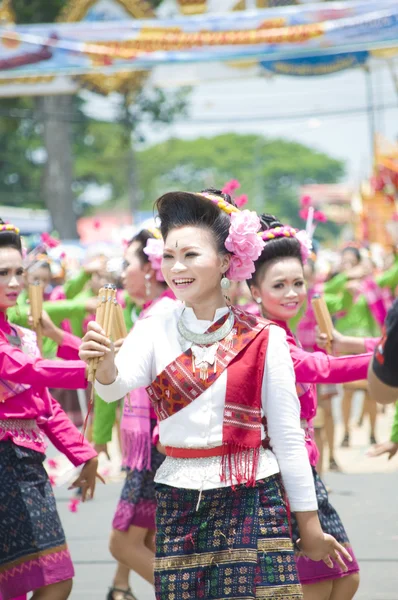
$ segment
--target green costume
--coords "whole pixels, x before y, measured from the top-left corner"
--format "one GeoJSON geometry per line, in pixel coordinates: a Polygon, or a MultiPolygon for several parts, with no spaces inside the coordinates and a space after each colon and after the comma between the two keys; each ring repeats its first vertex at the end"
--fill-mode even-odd
{"type": "MultiPolygon", "coordinates": [[[[48,314],[55,325],[59,327],[64,320],[69,320],[71,324],[72,332],[81,338],[83,333],[82,326],[86,313],[86,300],[89,296],[86,292],[82,290],[91,277],[85,273],[83,269],[76,277],[69,280],[62,286],[67,300],[47,301],[43,302],[43,308],[48,314]]],[[[25,289],[20,295],[16,306],[8,309],[7,314],[10,321],[23,327],[28,327],[28,318],[29,312],[28,293],[25,289]]],[[[56,357],[57,351],[57,345],[50,338],[43,337],[43,356],[46,358],[52,358],[56,357]]]]}
{"type": "MultiPolygon", "coordinates": [[[[363,293],[358,298],[354,299],[352,294],[345,289],[339,293],[325,293],[325,300],[331,315],[335,315],[340,312],[345,312],[344,316],[336,319],[335,326],[338,331],[346,335],[350,335],[358,337],[379,337],[381,332],[379,325],[375,320],[368,305],[368,301],[363,293]]],[[[378,286],[382,288],[388,287],[393,294],[398,282],[398,260],[394,265],[375,279],[378,286]]],[[[339,283],[344,285],[347,281],[347,277],[343,275],[338,275],[339,279],[339,283]]]]}
{"type": "Polygon", "coordinates": [[[397,444],[398,444],[398,401],[395,406],[396,406],[393,424],[391,435],[391,441],[397,444]]]}

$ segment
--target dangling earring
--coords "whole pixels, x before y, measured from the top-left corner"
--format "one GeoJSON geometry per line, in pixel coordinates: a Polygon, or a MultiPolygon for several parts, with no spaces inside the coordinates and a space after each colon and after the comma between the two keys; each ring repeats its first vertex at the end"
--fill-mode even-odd
{"type": "Polygon", "coordinates": [[[147,297],[150,296],[151,292],[151,283],[150,278],[151,280],[151,276],[148,272],[146,275],[145,273],[145,292],[147,297]]]}
{"type": "Polygon", "coordinates": [[[223,294],[228,306],[231,304],[231,300],[229,296],[228,295],[228,291],[230,287],[231,283],[231,281],[227,278],[225,274],[223,274],[221,281],[221,288],[223,292],[223,294]]]}

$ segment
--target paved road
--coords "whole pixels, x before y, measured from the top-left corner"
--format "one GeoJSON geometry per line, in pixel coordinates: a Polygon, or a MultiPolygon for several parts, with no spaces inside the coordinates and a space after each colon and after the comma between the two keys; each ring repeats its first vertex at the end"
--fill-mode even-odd
{"type": "MultiPolygon", "coordinates": [[[[354,600],[398,600],[398,457],[389,463],[383,458],[372,460],[366,457],[367,441],[367,430],[365,425],[361,430],[354,430],[353,447],[349,450],[339,450],[337,454],[338,461],[344,469],[344,473],[327,473],[324,478],[332,490],[332,502],[338,510],[348,531],[361,566],[362,574],[361,587],[354,600]]],[[[67,506],[70,494],[65,488],[57,489],[58,506],[76,566],[76,576],[72,600],[104,600],[112,577],[114,566],[107,548],[107,541],[113,513],[121,485],[119,481],[98,488],[98,494],[95,502],[80,506],[77,514],[69,512],[67,506]]],[[[132,576],[131,581],[138,600],[153,600],[154,596],[149,586],[137,576],[132,576]]],[[[381,417],[378,434],[380,439],[387,439],[392,415],[391,409],[388,414],[381,417]]],[[[342,432],[339,428],[336,436],[339,440],[342,432]]]]}

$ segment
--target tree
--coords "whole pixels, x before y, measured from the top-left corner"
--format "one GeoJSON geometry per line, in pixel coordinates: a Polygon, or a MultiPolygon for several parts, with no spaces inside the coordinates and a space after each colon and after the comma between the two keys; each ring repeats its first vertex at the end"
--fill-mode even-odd
{"type": "MultiPolygon", "coordinates": [[[[81,110],[81,104],[72,94],[54,97],[48,96],[32,99],[13,99],[11,104],[6,100],[0,101],[0,140],[6,151],[0,158],[0,199],[5,198],[11,204],[39,205],[44,201],[51,214],[54,225],[62,237],[76,237],[76,207],[75,196],[82,193],[89,183],[107,184],[100,168],[93,165],[93,161],[85,160],[79,166],[72,158],[72,149],[98,148],[93,135],[87,133],[91,123],[81,110]],[[12,123],[8,122],[11,110],[16,114],[12,123]],[[16,113],[26,106],[26,113],[16,113]],[[76,180],[74,169],[78,171],[76,180]]],[[[113,129],[119,135],[116,144],[120,148],[119,161],[125,168],[125,175],[117,181],[111,176],[112,196],[117,187],[131,190],[131,207],[136,210],[141,199],[137,193],[132,144],[133,137],[139,135],[139,120],[169,122],[185,107],[184,94],[165,94],[157,89],[147,93],[144,87],[138,87],[133,92],[128,89],[124,90],[122,116],[113,129]]],[[[17,23],[31,23],[52,22],[57,19],[65,5],[65,0],[11,0],[17,23]]],[[[114,144],[114,140],[101,135],[102,151],[114,144]]],[[[155,8],[163,0],[150,0],[150,4],[155,8]]],[[[101,133],[110,132],[111,127],[103,127],[101,133]]]]}
{"type": "Polygon", "coordinates": [[[238,179],[241,184],[241,192],[248,194],[250,207],[259,211],[272,213],[292,224],[298,226],[302,224],[298,216],[298,186],[310,183],[334,183],[340,180],[344,173],[344,166],[343,162],[299,143],[281,139],[271,139],[256,135],[240,135],[232,133],[206,138],[202,137],[194,140],[171,139],[140,152],[137,156],[140,178],[140,187],[143,191],[148,209],[159,194],[174,189],[183,189],[195,191],[211,186],[220,187],[230,179],[238,179]]]}

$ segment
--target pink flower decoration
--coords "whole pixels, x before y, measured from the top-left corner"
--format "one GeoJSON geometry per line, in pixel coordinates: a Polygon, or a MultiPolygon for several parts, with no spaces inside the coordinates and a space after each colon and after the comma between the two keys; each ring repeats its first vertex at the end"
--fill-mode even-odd
{"type": "Polygon", "coordinates": [[[311,204],[311,197],[306,195],[306,196],[301,197],[300,202],[301,209],[302,208],[308,208],[311,204]]]}
{"type": "Polygon", "coordinates": [[[228,278],[234,281],[244,281],[251,278],[252,273],[254,273],[255,269],[254,262],[252,259],[239,257],[233,254],[231,257],[230,264],[229,268],[226,274],[228,278]]]}
{"type": "Polygon", "coordinates": [[[48,466],[52,469],[57,469],[58,465],[57,461],[54,459],[48,459],[48,466]]]}
{"type": "Polygon", "coordinates": [[[46,232],[45,232],[41,234],[40,238],[42,243],[49,248],[54,248],[56,247],[60,244],[60,240],[57,239],[51,236],[46,232]]]}
{"type": "Polygon", "coordinates": [[[101,221],[99,219],[95,219],[93,222],[93,228],[97,230],[101,228],[101,221]]]}
{"type": "Polygon", "coordinates": [[[49,476],[49,481],[51,486],[54,487],[56,483],[55,481],[55,477],[52,475],[49,476]]]}
{"type": "Polygon", "coordinates": [[[162,258],[163,258],[164,243],[162,239],[157,239],[149,238],[147,242],[146,246],[143,251],[148,257],[152,267],[156,273],[156,277],[157,281],[163,282],[164,278],[161,269],[162,258]]]}
{"type": "Polygon", "coordinates": [[[229,278],[235,281],[243,281],[251,276],[255,269],[254,263],[260,255],[264,246],[264,241],[257,234],[260,228],[260,221],[257,215],[254,211],[244,210],[240,212],[235,212],[231,214],[231,224],[225,244],[227,250],[232,253],[231,262],[227,274],[229,278]]]}
{"type": "Polygon", "coordinates": [[[222,192],[227,194],[231,195],[235,190],[240,188],[240,184],[238,180],[234,179],[226,183],[222,189],[222,192]]]}
{"type": "Polygon", "coordinates": [[[244,210],[240,212],[235,212],[231,214],[231,224],[228,236],[225,243],[227,250],[242,258],[248,257],[254,261],[260,256],[263,247],[263,243],[261,239],[257,234],[260,228],[260,219],[254,211],[244,210]]]}
{"type": "Polygon", "coordinates": [[[321,211],[315,211],[314,214],[314,220],[319,222],[321,223],[325,223],[327,222],[327,218],[325,214],[321,211]]]}
{"type": "Polygon", "coordinates": [[[299,211],[299,217],[305,221],[307,220],[309,212],[308,208],[304,208],[299,211]]]}
{"type": "Polygon", "coordinates": [[[68,506],[68,510],[73,513],[79,512],[78,511],[78,506],[80,502],[80,499],[76,497],[72,497],[69,501],[68,506]]]}
{"type": "Polygon", "coordinates": [[[240,208],[247,204],[248,202],[248,196],[245,194],[242,195],[235,198],[235,203],[238,208],[240,208]]]}

